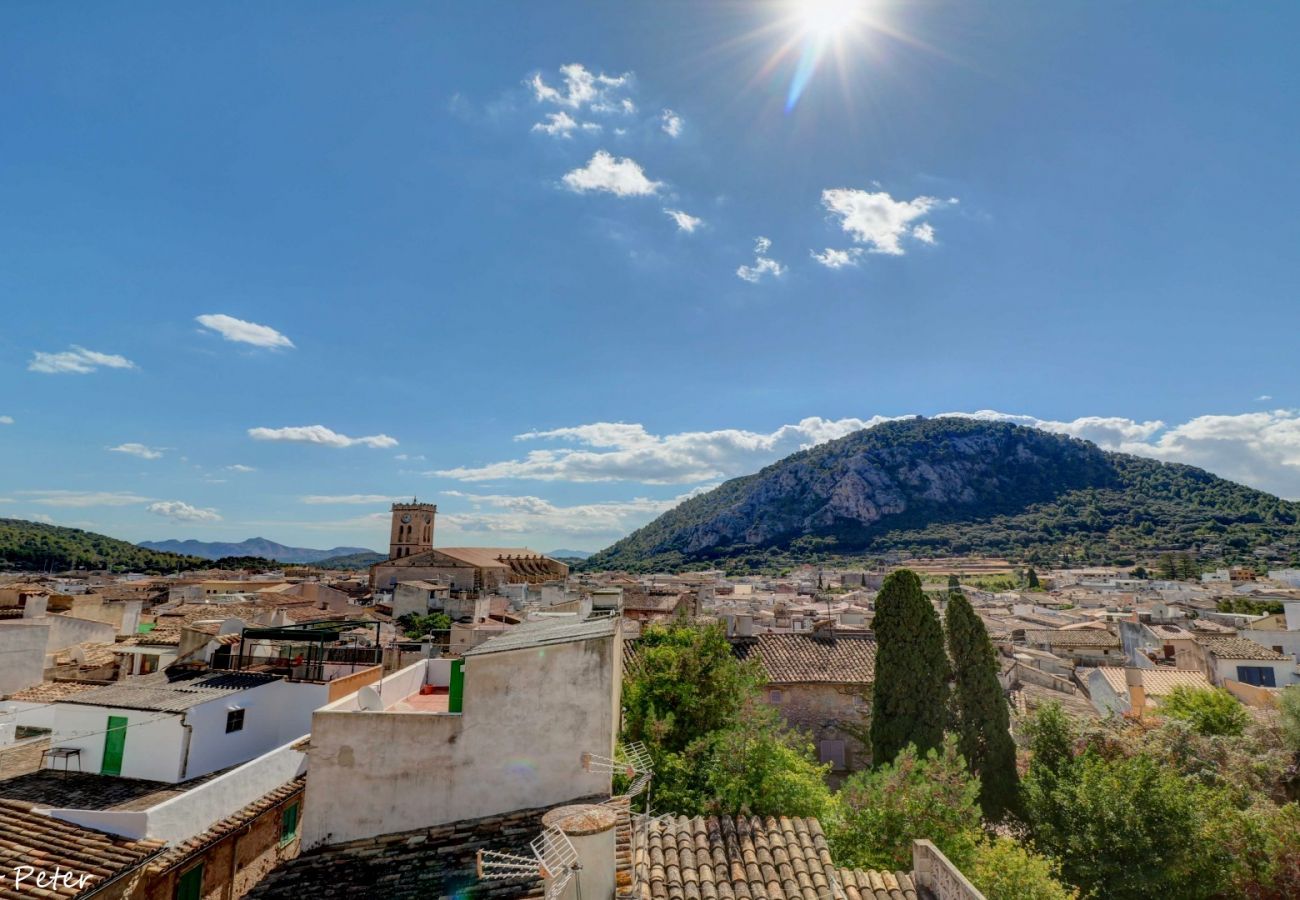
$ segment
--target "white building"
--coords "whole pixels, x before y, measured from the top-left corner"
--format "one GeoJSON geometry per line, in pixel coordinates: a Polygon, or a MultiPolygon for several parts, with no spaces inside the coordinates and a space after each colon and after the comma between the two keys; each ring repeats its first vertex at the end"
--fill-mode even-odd
{"type": "Polygon", "coordinates": [[[621,618],[607,618],[578,622],[526,623],[465,653],[463,660],[421,660],[367,689],[317,710],[312,719],[303,848],[561,803],[610,791],[610,775],[584,771],[579,763],[582,751],[612,757],[619,720],[622,654],[621,618]]]}

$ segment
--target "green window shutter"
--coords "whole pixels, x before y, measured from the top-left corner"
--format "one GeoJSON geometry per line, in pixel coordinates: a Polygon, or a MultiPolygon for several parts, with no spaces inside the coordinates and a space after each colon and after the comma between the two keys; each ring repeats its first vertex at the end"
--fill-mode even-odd
{"type": "Polygon", "coordinates": [[[300,804],[296,802],[283,809],[280,845],[284,846],[291,842],[298,836],[298,821],[300,804]]]}
{"type": "Polygon", "coordinates": [[[176,900],[201,900],[202,894],[203,866],[200,862],[200,864],[182,874],[177,884],[176,895],[176,900]]]}
{"type": "Polygon", "coordinates": [[[128,723],[128,717],[109,716],[106,732],[104,736],[105,741],[100,774],[116,776],[121,774],[128,723]]]}

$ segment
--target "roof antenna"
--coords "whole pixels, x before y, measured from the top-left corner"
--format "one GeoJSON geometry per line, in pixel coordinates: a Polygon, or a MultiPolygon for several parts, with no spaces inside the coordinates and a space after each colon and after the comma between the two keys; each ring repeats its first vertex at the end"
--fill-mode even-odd
{"type": "Polygon", "coordinates": [[[533,857],[498,851],[479,849],[477,856],[476,869],[479,878],[485,880],[499,880],[534,877],[541,877],[549,882],[544,900],[558,900],[579,867],[577,851],[567,836],[558,827],[550,826],[529,844],[533,857]]]}
{"type": "Polygon", "coordinates": [[[585,752],[581,756],[581,766],[586,771],[621,775],[632,781],[624,792],[616,798],[630,800],[644,792],[646,796],[645,803],[645,815],[650,817],[650,786],[653,776],[653,760],[642,741],[619,745],[613,758],[601,756],[585,752]]]}

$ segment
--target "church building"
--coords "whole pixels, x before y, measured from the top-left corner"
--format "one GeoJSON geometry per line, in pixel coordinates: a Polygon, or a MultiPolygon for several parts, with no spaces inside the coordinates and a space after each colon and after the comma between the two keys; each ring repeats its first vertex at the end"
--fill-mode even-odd
{"type": "Polygon", "coordinates": [[[455,591],[489,591],[503,584],[520,583],[538,583],[567,578],[568,566],[527,548],[433,548],[433,537],[437,505],[413,501],[409,503],[394,503],[392,507],[389,560],[370,566],[370,584],[374,590],[391,590],[398,582],[424,580],[448,583],[455,591]]]}

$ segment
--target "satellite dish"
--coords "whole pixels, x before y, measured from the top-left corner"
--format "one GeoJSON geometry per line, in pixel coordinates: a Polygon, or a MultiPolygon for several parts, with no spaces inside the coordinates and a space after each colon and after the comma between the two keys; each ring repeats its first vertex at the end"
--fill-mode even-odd
{"type": "Polygon", "coordinates": [[[372,688],[368,686],[362,686],[358,691],[358,704],[360,709],[364,711],[382,711],[385,707],[379,694],[372,688]]]}
{"type": "Polygon", "coordinates": [[[78,665],[83,666],[87,664],[87,657],[84,649],[80,646],[74,646],[71,650],[71,657],[78,665]]]}

